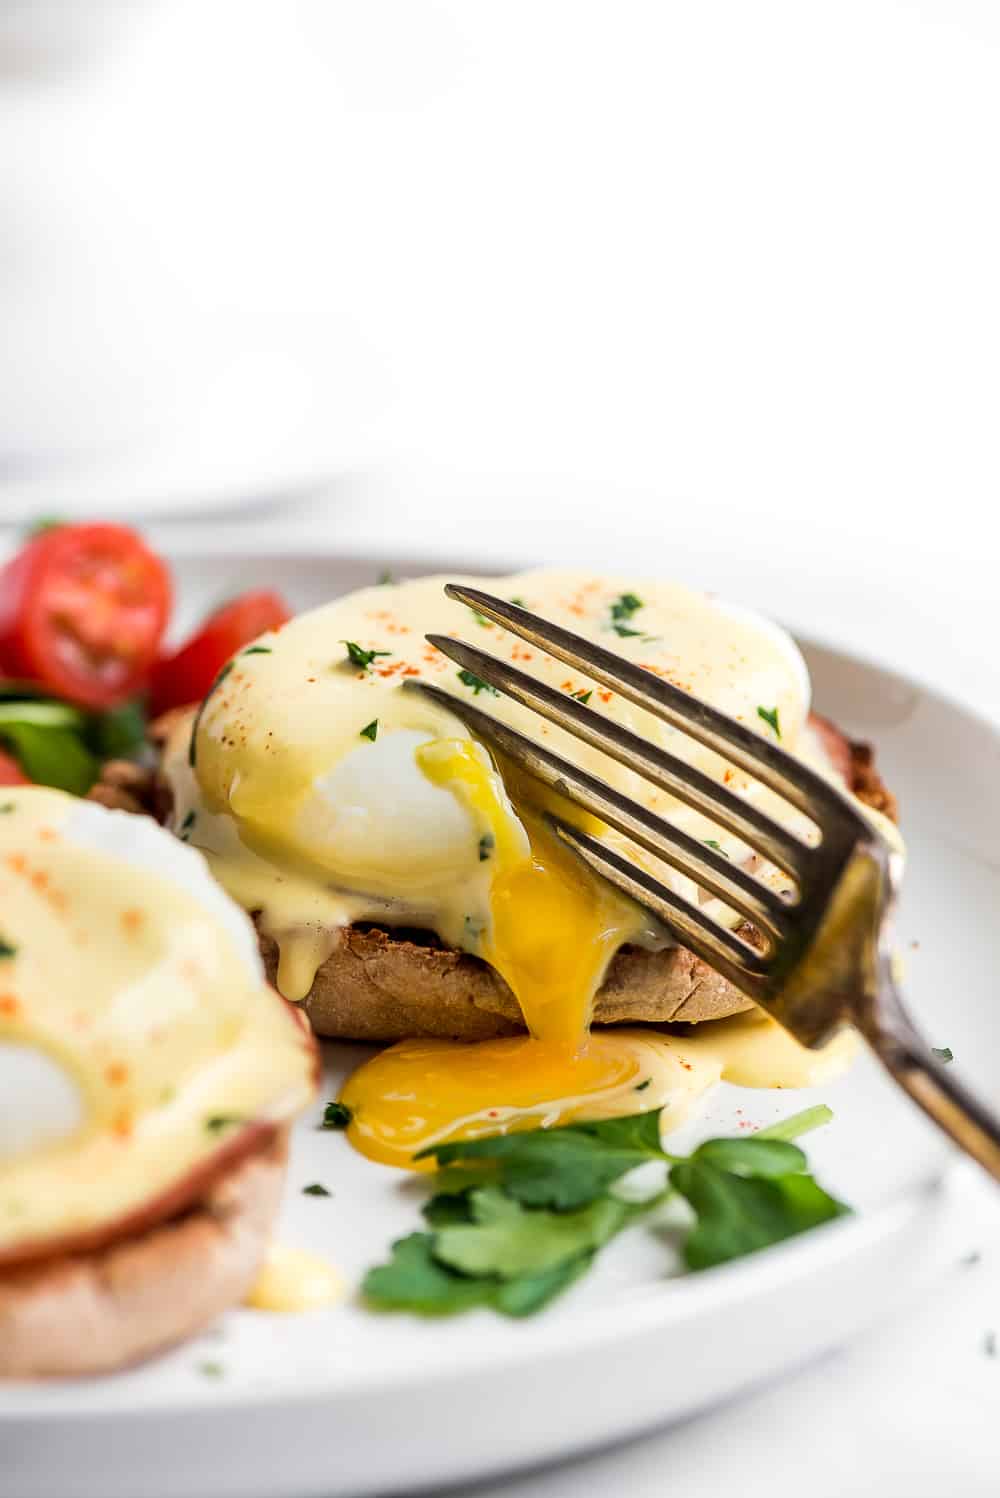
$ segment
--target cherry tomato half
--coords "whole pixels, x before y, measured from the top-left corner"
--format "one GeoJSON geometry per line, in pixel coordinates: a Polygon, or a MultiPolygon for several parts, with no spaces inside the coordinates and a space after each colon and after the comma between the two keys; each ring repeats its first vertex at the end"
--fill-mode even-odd
{"type": "Polygon", "coordinates": [[[171,603],[171,583],[166,565],[130,528],[110,524],[56,526],[28,542],[0,572],[0,668],[9,675],[39,682],[56,696],[91,709],[110,707],[130,698],[143,684],[160,645],[171,603]]]}
{"type": "Polygon", "coordinates": [[[173,708],[200,701],[206,696],[220,670],[237,651],[267,631],[277,629],[293,616],[281,595],[267,590],[257,590],[246,593],[224,605],[207,618],[196,633],[175,653],[161,659],[154,668],[151,680],[151,712],[156,716],[173,708]]]}
{"type": "Polygon", "coordinates": [[[9,754],[0,749],[0,786],[8,786],[27,785],[32,783],[28,777],[24,774],[18,762],[9,754]]]}

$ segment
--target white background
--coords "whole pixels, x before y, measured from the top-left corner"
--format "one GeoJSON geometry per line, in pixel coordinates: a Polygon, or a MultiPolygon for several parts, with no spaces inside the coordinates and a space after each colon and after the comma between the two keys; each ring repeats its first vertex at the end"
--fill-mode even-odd
{"type": "MultiPolygon", "coordinates": [[[[676,572],[916,672],[1000,715],[997,623],[1000,367],[1000,7],[988,0],[686,0],[239,0],[164,0],[130,7],[119,39],[79,70],[25,69],[0,92],[0,461],[0,516],[37,504],[77,479],[99,501],[101,465],[135,463],[158,510],[176,489],[211,499],[310,492],[241,524],[433,555],[536,560],[585,556],[641,571],[676,572]]],[[[835,1498],[880,1493],[987,1495],[998,1488],[992,1443],[1000,1370],[982,1343],[1000,1317],[995,1215],[986,1194],[969,1190],[969,1248],[987,1250],[895,1328],[766,1394],[629,1449],[503,1490],[527,1498],[613,1493],[835,1498]]]]}

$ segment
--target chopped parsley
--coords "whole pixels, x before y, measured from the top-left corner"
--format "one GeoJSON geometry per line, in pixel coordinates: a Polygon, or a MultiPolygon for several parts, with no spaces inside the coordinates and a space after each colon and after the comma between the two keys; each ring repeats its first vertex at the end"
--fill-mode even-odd
{"type": "Polygon", "coordinates": [[[13,958],[16,954],[18,949],[16,945],[10,943],[0,936],[0,959],[13,958]]]}
{"type": "Polygon", "coordinates": [[[241,1115],[212,1115],[205,1120],[205,1128],[210,1132],[217,1133],[229,1127],[235,1126],[245,1121],[241,1115]]]}
{"type": "Polygon", "coordinates": [[[437,1191],[422,1208],[427,1228],[396,1241],[389,1261],[366,1274],[361,1291],[371,1306],[428,1314],[451,1314],[482,1306],[516,1318],[537,1312],[589,1269],[599,1250],[619,1232],[661,1206],[668,1197],[683,1196],[694,1215],[679,1228],[681,1252],[689,1268],[697,1270],[739,1258],[848,1212],[807,1173],[807,1158],[791,1139],[831,1118],[828,1109],[819,1106],[748,1137],[708,1139],[686,1157],[667,1153],[660,1142],[660,1109],[623,1118],[439,1144],[415,1158],[435,1157],[437,1191]],[[614,1190],[624,1175],[648,1162],[661,1162],[660,1184],[639,1201],[614,1190]]]}
{"type": "Polygon", "coordinates": [[[365,650],[354,641],[341,641],[347,646],[347,654],[350,662],[361,669],[366,671],[370,670],[372,661],[378,657],[390,656],[391,652],[382,650],[365,650]]]}
{"type": "Polygon", "coordinates": [[[722,847],[720,843],[715,839],[703,839],[704,845],[718,852],[728,859],[729,855],[722,847]]]}
{"type": "Polygon", "coordinates": [[[623,624],[619,623],[614,623],[612,627],[615,633],[621,638],[637,637],[641,635],[641,631],[630,628],[623,624]]]}
{"type": "Polygon", "coordinates": [[[214,1380],[219,1380],[225,1376],[225,1368],[219,1361],[203,1361],[197,1365],[197,1371],[204,1377],[214,1380]]]}
{"type": "Polygon", "coordinates": [[[572,698],[585,705],[588,703],[592,695],[592,689],[584,690],[581,689],[570,694],[572,698]]]}
{"type": "Polygon", "coordinates": [[[481,691],[485,691],[493,695],[499,696],[497,689],[467,669],[462,669],[456,673],[461,682],[473,690],[474,695],[478,696],[481,691]]]}
{"type": "Polygon", "coordinates": [[[241,653],[246,656],[252,655],[272,653],[272,648],[261,645],[252,645],[241,653]]]}
{"type": "Polygon", "coordinates": [[[0,814],[7,814],[12,813],[15,809],[15,804],[12,802],[7,802],[0,805],[0,814]]]}
{"type": "Polygon", "coordinates": [[[390,570],[383,570],[379,575],[377,579],[377,585],[381,586],[394,585],[397,580],[390,570]]]}
{"type": "Polygon", "coordinates": [[[629,620],[640,609],[644,606],[643,601],[633,593],[629,592],[623,594],[611,604],[611,618],[615,621],[629,620]]]}
{"type": "Polygon", "coordinates": [[[478,846],[479,861],[488,861],[495,844],[495,840],[492,834],[485,834],[480,838],[478,846]]]}
{"type": "Polygon", "coordinates": [[[189,840],[190,833],[196,821],[196,812],[193,808],[186,815],[180,827],[179,832],[181,840],[185,841],[189,840]]]}
{"type": "Polygon", "coordinates": [[[325,1106],[322,1125],[324,1129],[341,1130],[347,1129],[352,1120],[352,1113],[345,1105],[336,1101],[331,1101],[325,1106]]]}
{"type": "Polygon", "coordinates": [[[949,1047],[932,1047],[932,1053],[938,1060],[944,1064],[950,1063],[954,1059],[953,1050],[949,1047]]]}
{"type": "Polygon", "coordinates": [[[782,737],[779,722],[779,711],[777,706],[769,709],[759,705],[757,708],[757,715],[772,728],[779,741],[782,737]]]}
{"type": "Polygon", "coordinates": [[[508,600],[509,602],[514,605],[522,608],[527,606],[524,599],[520,597],[513,597],[508,600]]]}
{"type": "Polygon", "coordinates": [[[303,1194],[316,1197],[331,1197],[332,1193],[321,1183],[315,1182],[308,1185],[303,1188],[303,1194]]]}
{"type": "Polygon", "coordinates": [[[373,742],[377,739],[379,720],[376,718],[360,730],[359,736],[363,737],[373,742]]]}
{"type": "Polygon", "coordinates": [[[470,612],[477,623],[482,627],[492,627],[493,622],[474,608],[468,605],[470,612]]]}
{"type": "Polygon", "coordinates": [[[634,1089],[637,1093],[643,1091],[651,1085],[651,1078],[646,1078],[641,1083],[636,1085],[634,1089]]]}

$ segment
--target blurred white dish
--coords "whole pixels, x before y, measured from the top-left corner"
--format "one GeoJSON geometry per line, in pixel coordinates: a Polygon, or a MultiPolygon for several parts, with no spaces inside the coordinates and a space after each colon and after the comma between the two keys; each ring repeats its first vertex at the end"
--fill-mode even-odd
{"type": "MultiPolygon", "coordinates": [[[[832,1105],[836,1120],[806,1146],[820,1179],[858,1208],[858,1216],[717,1271],[670,1280],[668,1251],[640,1229],[614,1243],[593,1274],[539,1319],[515,1324],[483,1313],[440,1323],[371,1314],[350,1303],[301,1317],[235,1311],[218,1332],[131,1373],[96,1382],[5,1389],[0,1396],[0,1433],[6,1477],[16,1498],[201,1498],[209,1486],[215,1498],[353,1498],[485,1474],[584,1450],[690,1414],[841,1343],[920,1284],[950,1256],[946,1153],[939,1139],[864,1056],[848,1076],[815,1092],[782,1094],[723,1087],[709,1097],[691,1133],[734,1131],[740,1121],[764,1124],[818,1100],[832,1105]]],[[[995,729],[919,685],[837,651],[805,645],[819,706],[850,732],[876,740],[887,780],[900,794],[911,861],[898,935],[908,963],[907,991],[934,1044],[948,1044],[971,1079],[984,1088],[1000,1087],[1000,1038],[992,1021],[995,973],[989,926],[1000,892],[1000,872],[989,864],[1000,830],[993,788],[1000,738],[995,729]]],[[[398,1175],[352,1154],[342,1137],[318,1130],[319,1105],[297,1131],[282,1238],[329,1257],[354,1284],[365,1267],[384,1258],[389,1241],[416,1226],[420,1193],[398,1175]],[[304,1196],[301,1188],[318,1180],[333,1197],[304,1196]]],[[[258,575],[305,607],[375,576],[385,559],[229,555],[246,586],[258,575]]],[[[177,562],[179,588],[193,610],[215,597],[225,580],[218,560],[187,551],[177,562]]],[[[367,1054],[361,1047],[331,1046],[324,1097],[332,1096],[337,1077],[367,1054]]],[[[399,559],[400,573],[430,570],[399,559]]]]}

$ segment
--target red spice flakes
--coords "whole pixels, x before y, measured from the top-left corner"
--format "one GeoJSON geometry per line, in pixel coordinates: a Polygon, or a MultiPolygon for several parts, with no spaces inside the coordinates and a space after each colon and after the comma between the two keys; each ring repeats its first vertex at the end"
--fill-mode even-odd
{"type": "Polygon", "coordinates": [[[47,842],[58,841],[58,835],[55,829],[48,826],[43,826],[38,829],[38,837],[40,841],[47,842]]]}
{"type": "Polygon", "coordinates": [[[523,646],[515,644],[511,651],[511,661],[529,661],[533,660],[535,656],[535,652],[527,649],[523,646]]]}
{"type": "Polygon", "coordinates": [[[30,877],[30,881],[32,885],[37,891],[41,892],[45,891],[49,883],[49,876],[44,870],[36,870],[30,877]]]}
{"type": "Polygon", "coordinates": [[[129,1072],[127,1065],[121,1062],[112,1062],[105,1069],[105,1078],[109,1085],[116,1086],[122,1085],[127,1080],[129,1072]]]}
{"type": "Polygon", "coordinates": [[[614,694],[609,690],[603,689],[605,690],[598,690],[598,699],[606,704],[611,702],[614,694]]]}
{"type": "Polygon", "coordinates": [[[128,1139],[132,1136],[134,1125],[132,1116],[128,1112],[123,1112],[114,1119],[111,1124],[112,1132],[118,1137],[124,1140],[128,1139]]]}
{"type": "Polygon", "coordinates": [[[134,934],[139,931],[144,921],[144,914],[141,910],[130,908],[121,912],[120,921],[123,928],[128,934],[134,934]]]}
{"type": "Polygon", "coordinates": [[[316,676],[311,676],[306,678],[307,683],[314,684],[317,680],[316,676]]]}
{"type": "Polygon", "coordinates": [[[24,855],[19,853],[15,853],[7,856],[5,861],[7,866],[14,872],[18,874],[22,874],[26,871],[27,865],[27,861],[24,855]]]}
{"type": "Polygon", "coordinates": [[[414,666],[405,666],[401,674],[405,677],[419,677],[420,671],[418,667],[414,666]]]}
{"type": "Polygon", "coordinates": [[[9,1017],[15,1016],[20,1011],[20,1001],[12,994],[0,994],[0,1014],[9,1017]]]}

